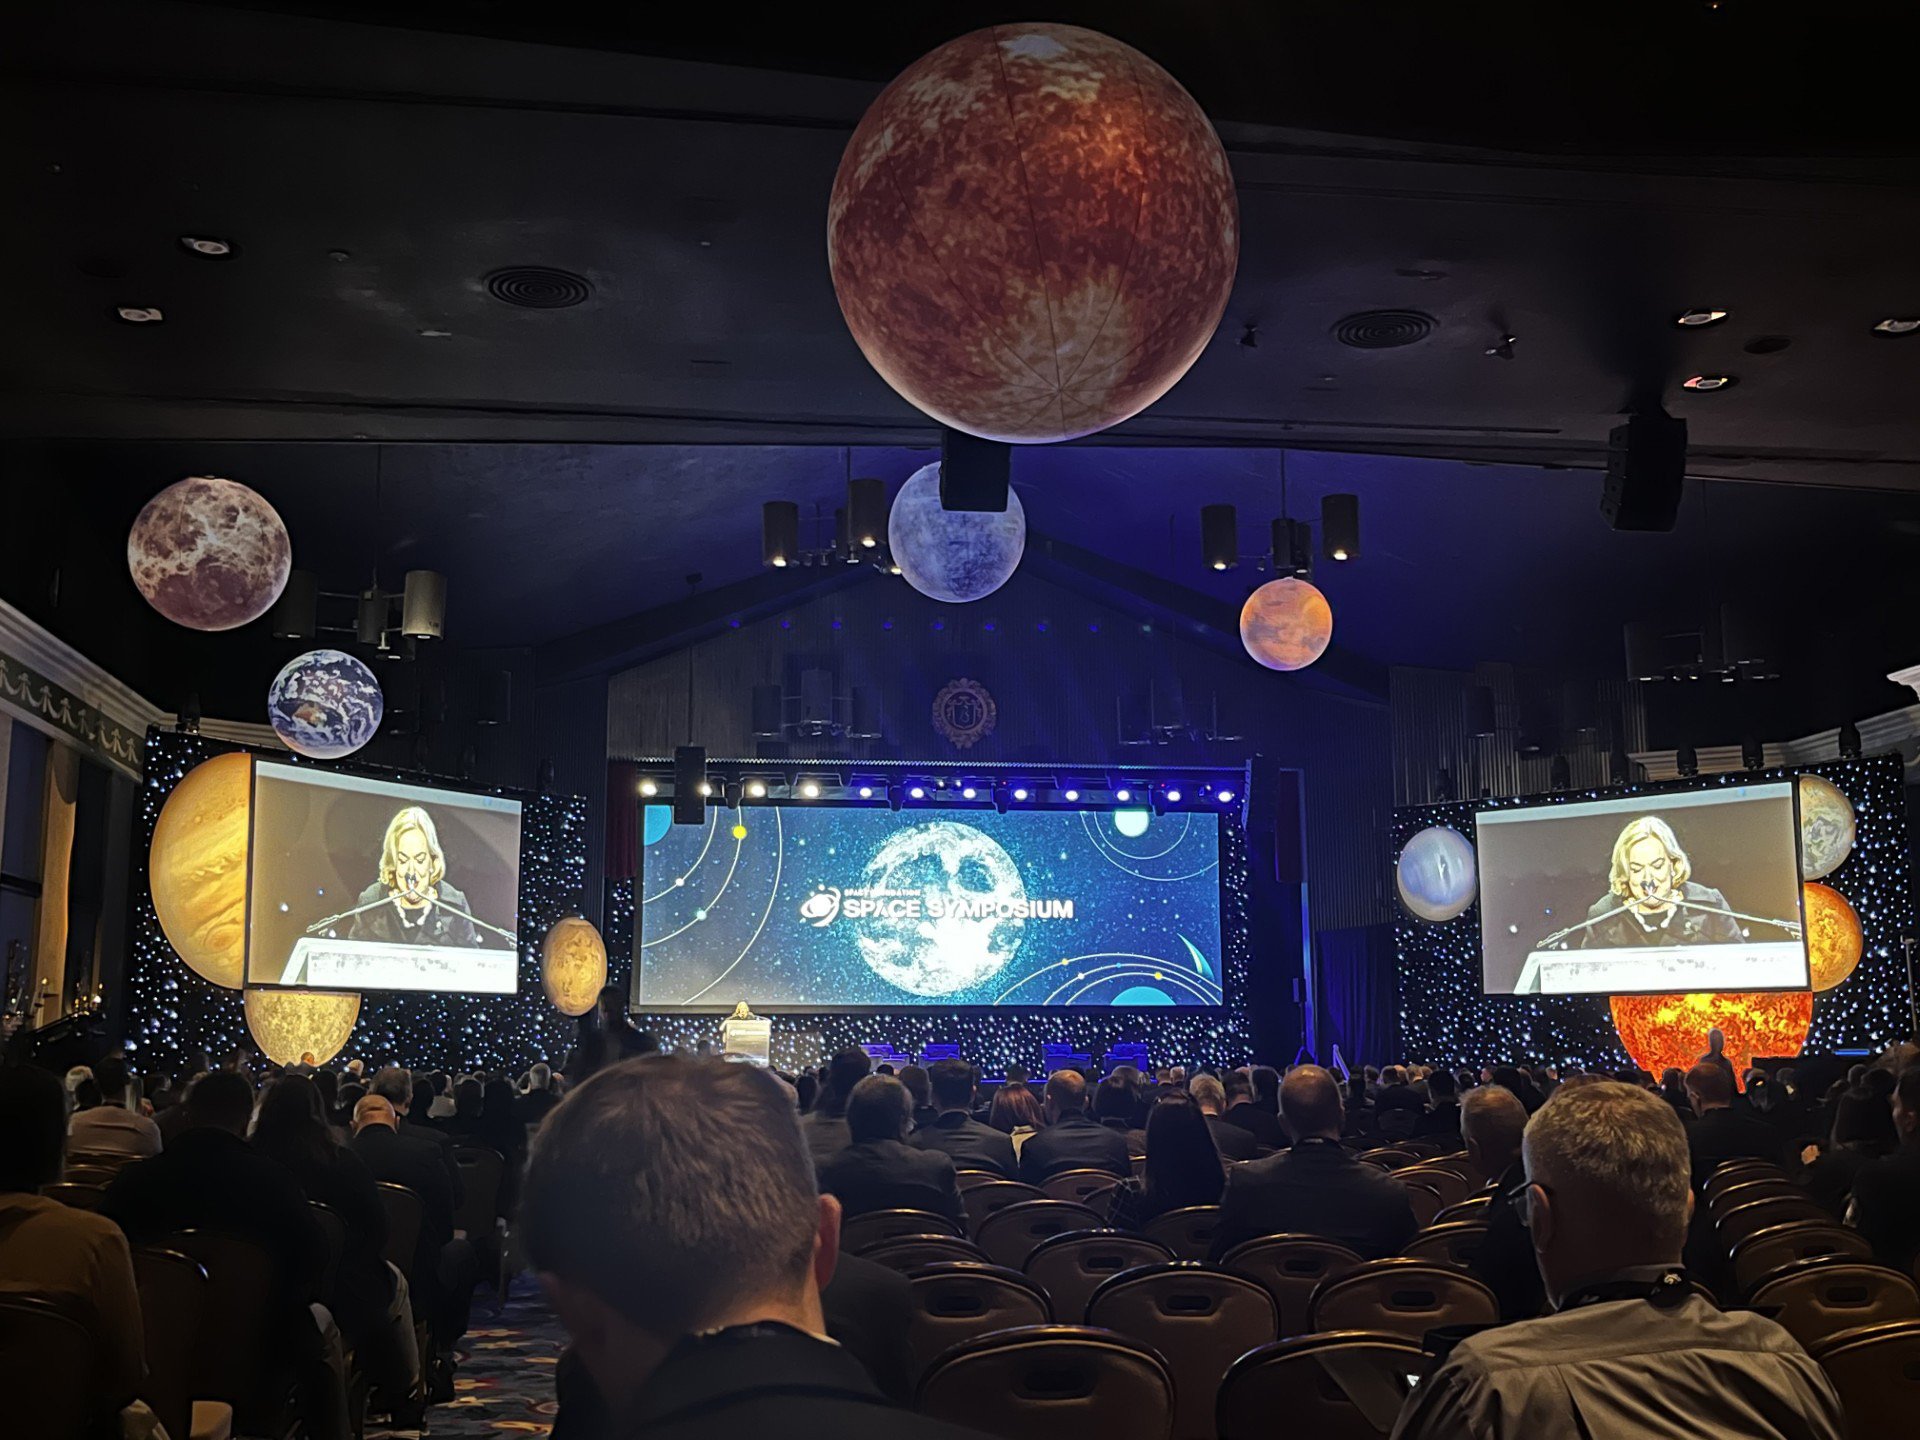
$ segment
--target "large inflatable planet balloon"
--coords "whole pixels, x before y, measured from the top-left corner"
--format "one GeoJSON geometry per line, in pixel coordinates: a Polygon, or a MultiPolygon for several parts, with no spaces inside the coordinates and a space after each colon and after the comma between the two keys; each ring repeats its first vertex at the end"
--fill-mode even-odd
{"type": "Polygon", "coordinates": [[[238,751],[203,761],[176,784],[164,803],[155,824],[149,852],[149,883],[156,916],[167,941],[192,971],[216,985],[237,990],[243,983],[252,765],[250,755],[238,751]]]}
{"type": "Polygon", "coordinates": [[[1402,850],[1396,866],[1396,884],[1402,902],[1411,913],[1423,920],[1441,924],[1457,917],[1472,904],[1477,894],[1477,870],[1475,852],[1470,842],[1456,830],[1437,825],[1417,832],[1402,850]]]}
{"type": "Polygon", "coordinates": [[[1856,837],[1856,819],[1854,810],[1844,793],[1831,782],[1817,775],[1803,774],[1798,779],[1800,822],[1800,861],[1803,880],[1818,880],[1832,874],[1847,858],[1856,837]]]}
{"type": "Polygon", "coordinates": [[[129,570],[140,593],[160,613],[181,626],[202,631],[225,631],[245,625],[265,614],[282,594],[291,570],[290,540],[280,517],[266,500],[246,486],[218,477],[189,477],[164,489],[144,506],[129,533],[127,548],[129,570]]]}
{"type": "Polygon", "coordinates": [[[244,992],[243,1005],[248,1029],[263,1054],[277,1065],[290,1066],[310,1055],[310,1063],[323,1066],[343,1049],[357,1021],[362,999],[358,993],[330,991],[250,988],[244,992]]]}
{"type": "Polygon", "coordinates": [[[1232,288],[1238,257],[1238,212],[1233,180],[1220,139],[1199,106],[1163,68],[1125,44],[1093,31],[1060,24],[1020,23],[987,28],[950,41],[917,60],[875,99],[847,145],[832,187],[827,238],[830,272],[843,314],[858,345],[888,385],[923,412],[959,430],[1012,443],[1048,443],[1090,434],[1137,414],[1171,388],[1197,359],[1216,329],[1232,288]]]}
{"type": "Polygon", "coordinates": [[[891,556],[912,588],[931,598],[951,603],[965,603],[983,598],[1000,588],[1013,574],[1023,556],[1026,533],[1024,510],[1016,493],[1008,491],[1008,507],[1003,513],[942,510],[939,499],[939,463],[922,467],[904,483],[894,499],[888,522],[888,542],[891,556]]]}
{"type": "Polygon", "coordinates": [[[1329,646],[1332,632],[1332,617],[1329,603],[1321,592],[1309,582],[1290,577],[1270,581],[1257,588],[1245,601],[1239,621],[1243,645],[1251,657],[1267,668],[1280,671],[1298,671],[1316,662],[1329,646]]]}
{"type": "Polygon", "coordinates": [[[382,690],[372,671],[355,657],[334,649],[318,649],[298,656],[281,670],[270,688],[268,700],[269,719],[275,731],[291,750],[314,759],[338,759],[352,754],[373,739],[382,719],[384,706],[382,690]]]}
{"type": "Polygon", "coordinates": [[[1759,1057],[1795,1057],[1802,1052],[1811,1024],[1814,998],[1810,990],[1766,993],[1740,992],[1631,995],[1611,996],[1609,1003],[1616,1030],[1635,1064],[1657,1077],[1670,1067],[1686,1072],[1707,1049],[1710,1029],[1722,1030],[1726,1055],[1739,1076],[1759,1057]]]}
{"type": "Polygon", "coordinates": [[[1803,886],[1805,927],[1812,989],[1819,993],[1837,987],[1850,976],[1861,958],[1864,946],[1863,931],[1857,914],[1842,894],[1827,885],[1810,883],[1803,886]]]}
{"type": "Polygon", "coordinates": [[[542,978],[548,999],[562,1014],[577,1018],[594,1008],[599,992],[607,980],[607,955],[603,939],[590,921],[578,916],[568,916],[555,923],[542,944],[542,978]]]}

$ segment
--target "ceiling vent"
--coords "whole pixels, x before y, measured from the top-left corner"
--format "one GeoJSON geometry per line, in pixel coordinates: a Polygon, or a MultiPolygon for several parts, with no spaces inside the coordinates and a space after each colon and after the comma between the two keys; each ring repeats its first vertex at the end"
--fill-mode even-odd
{"type": "Polygon", "coordinates": [[[591,297],[594,288],[585,277],[559,269],[531,266],[519,266],[498,270],[485,277],[485,289],[496,300],[515,307],[535,309],[559,309],[577,306],[591,297]]]}
{"type": "Polygon", "coordinates": [[[1429,336],[1436,323],[1432,316],[1416,310],[1387,309],[1358,312],[1344,317],[1333,326],[1331,334],[1343,345],[1361,349],[1389,349],[1415,344],[1429,336]]]}

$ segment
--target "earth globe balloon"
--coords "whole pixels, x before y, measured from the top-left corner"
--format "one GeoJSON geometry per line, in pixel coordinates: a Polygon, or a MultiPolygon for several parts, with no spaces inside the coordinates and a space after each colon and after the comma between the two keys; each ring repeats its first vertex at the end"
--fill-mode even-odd
{"type": "Polygon", "coordinates": [[[965,603],[981,599],[999,589],[1012,575],[1023,557],[1026,534],[1025,513],[1017,494],[1010,489],[1005,512],[948,511],[941,507],[939,497],[940,466],[937,461],[915,472],[903,485],[893,501],[887,528],[890,555],[909,584],[923,595],[949,603],[965,603]]]}
{"type": "Polygon", "coordinates": [[[983,29],[948,42],[911,64],[872,102],[843,154],[829,200],[827,244],[832,282],[853,338],[884,380],[918,409],[955,429],[1012,443],[1048,443],[1096,433],[1141,411],[1171,388],[1197,359],[1219,323],[1234,281],[1239,246],[1237,200],[1225,152],[1207,116],[1165,69],[1116,39],[1071,25],[1022,22],[983,29]]]}
{"type": "Polygon", "coordinates": [[[1331,608],[1322,592],[1306,581],[1290,577],[1270,581],[1257,588],[1247,599],[1240,615],[1240,634],[1247,653],[1265,668],[1286,672],[1303,669],[1317,661],[1329,646],[1332,632],[1331,608]]]}
{"type": "Polygon", "coordinates": [[[291,1066],[311,1054],[313,1064],[324,1065],[343,1050],[357,1021],[362,999],[358,993],[310,990],[248,988],[244,993],[244,1012],[248,1030],[264,1055],[277,1065],[291,1066]]]}
{"type": "Polygon", "coordinates": [[[178,782],[166,798],[154,827],[149,852],[149,884],[156,917],[169,944],[193,972],[221,988],[239,989],[243,984],[252,769],[251,756],[235,751],[203,761],[178,782]]]}
{"type": "Polygon", "coordinates": [[[1855,811],[1845,794],[1829,780],[1817,775],[1803,774],[1798,779],[1800,822],[1800,860],[1803,880],[1818,880],[1830,875],[1844,863],[1855,841],[1857,830],[1855,811]]]}
{"type": "Polygon", "coordinates": [[[607,981],[607,957],[604,941],[595,926],[583,917],[569,916],[557,921],[542,944],[542,979],[548,999],[562,1014],[576,1018],[593,1009],[599,992],[607,981]]]}
{"type": "Polygon", "coordinates": [[[1859,916],[1841,893],[1825,884],[1810,883],[1803,885],[1805,930],[1812,990],[1822,993],[1839,985],[1851,975],[1861,959],[1864,947],[1864,938],[1859,916]]]}
{"type": "Polygon", "coordinates": [[[1421,830],[1411,838],[1401,852],[1396,865],[1396,884],[1402,903],[1414,916],[1432,923],[1444,923],[1462,914],[1477,896],[1477,868],[1474,848],[1464,836],[1449,827],[1435,826],[1421,830]]]}
{"type": "Polygon", "coordinates": [[[319,649],[298,656],[281,670],[271,686],[268,699],[269,719],[275,731],[290,750],[313,759],[338,759],[350,755],[373,739],[382,719],[384,706],[382,690],[372,671],[356,657],[334,649],[319,649]]]}
{"type": "Polygon", "coordinates": [[[291,573],[291,548],[287,530],[273,506],[247,486],[219,477],[189,477],[167,487],[145,505],[130,530],[127,545],[128,568],[141,595],[167,619],[190,629],[215,633],[243,626],[265,614],[278,599],[291,573]]]}

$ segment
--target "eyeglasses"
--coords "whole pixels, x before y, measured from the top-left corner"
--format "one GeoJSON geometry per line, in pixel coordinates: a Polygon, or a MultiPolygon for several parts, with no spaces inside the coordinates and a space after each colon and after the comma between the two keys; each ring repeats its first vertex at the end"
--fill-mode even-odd
{"type": "Polygon", "coordinates": [[[1536,1182],[1524,1181],[1502,1194],[1502,1198],[1513,1210],[1523,1227],[1531,1228],[1532,1193],[1537,1190],[1546,1195],[1552,1195],[1552,1188],[1536,1182]]]}

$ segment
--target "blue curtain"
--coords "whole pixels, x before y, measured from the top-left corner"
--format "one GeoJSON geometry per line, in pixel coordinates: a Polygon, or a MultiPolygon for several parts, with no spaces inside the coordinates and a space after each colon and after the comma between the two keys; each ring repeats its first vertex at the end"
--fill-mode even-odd
{"type": "Polygon", "coordinates": [[[1317,1024],[1321,1063],[1331,1064],[1333,1045],[1338,1045],[1342,1059],[1356,1072],[1363,1063],[1384,1064],[1395,1060],[1398,997],[1392,926],[1382,924],[1317,932],[1315,937],[1319,1008],[1317,1024]]]}

